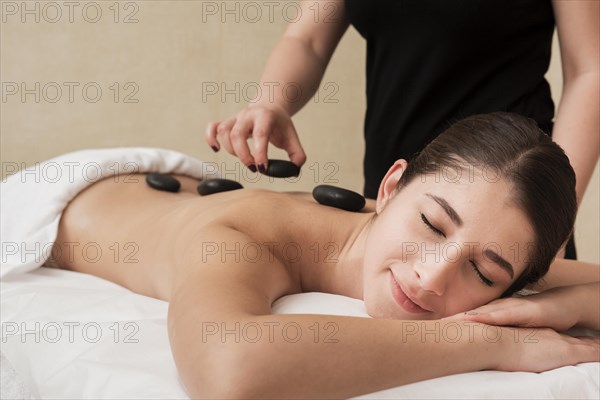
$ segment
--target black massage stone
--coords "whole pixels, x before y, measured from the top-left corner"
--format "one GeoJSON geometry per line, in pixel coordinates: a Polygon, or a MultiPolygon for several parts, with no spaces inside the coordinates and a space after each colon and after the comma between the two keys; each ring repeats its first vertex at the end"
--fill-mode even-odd
{"type": "Polygon", "coordinates": [[[152,188],[157,190],[170,192],[174,193],[179,191],[181,185],[179,181],[175,178],[170,176],[156,173],[151,173],[146,176],[146,181],[148,185],[152,188]]]}
{"type": "Polygon", "coordinates": [[[235,181],[231,180],[217,178],[213,179],[204,180],[200,182],[197,188],[198,193],[203,196],[217,193],[222,192],[234,190],[244,188],[241,184],[235,181]]]}
{"type": "Polygon", "coordinates": [[[363,196],[355,192],[329,185],[319,185],[313,189],[312,193],[315,200],[319,203],[325,205],[342,209],[348,211],[352,211],[354,212],[359,211],[364,208],[366,201],[363,196]]]}
{"type": "Polygon", "coordinates": [[[285,178],[298,176],[300,172],[300,167],[289,161],[283,160],[277,160],[273,159],[268,161],[268,166],[264,174],[271,177],[280,178],[285,178]]]}

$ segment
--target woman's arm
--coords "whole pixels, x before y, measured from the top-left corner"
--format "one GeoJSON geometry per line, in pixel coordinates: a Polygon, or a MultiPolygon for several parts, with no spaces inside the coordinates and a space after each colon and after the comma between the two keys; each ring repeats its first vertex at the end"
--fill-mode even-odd
{"type": "Polygon", "coordinates": [[[538,294],[517,298],[499,299],[470,311],[447,318],[444,320],[467,321],[503,326],[537,327],[550,328],[560,331],[565,331],[574,327],[586,328],[600,330],[600,283],[596,282],[571,286],[556,287],[538,294]]]}
{"type": "Polygon", "coordinates": [[[565,150],[576,173],[576,188],[578,204],[582,199],[598,159],[600,135],[600,94],[599,90],[600,82],[600,1],[574,0],[568,1],[554,0],[553,4],[561,52],[563,75],[563,92],[555,120],[553,138],[565,150]]]}
{"type": "Polygon", "coordinates": [[[587,327],[593,329],[600,330],[600,283],[597,282],[583,285],[579,285],[580,297],[580,314],[577,326],[587,327]],[[587,305],[584,308],[583,305],[587,305]]]}
{"type": "Polygon", "coordinates": [[[489,324],[534,327],[549,327],[562,332],[575,326],[600,330],[600,265],[578,261],[561,259],[557,258],[551,265],[548,273],[537,283],[527,288],[541,293],[520,298],[499,299],[463,314],[457,314],[447,320],[464,320],[489,324]]]}
{"type": "Polygon", "coordinates": [[[244,235],[229,229],[211,229],[211,237],[198,237],[197,249],[206,248],[205,243],[217,244],[222,251],[212,251],[210,257],[198,250],[191,250],[186,256],[183,268],[177,274],[170,302],[168,319],[170,340],[176,364],[183,382],[192,397],[225,398],[313,398],[350,397],[417,381],[451,374],[488,369],[541,371],[559,366],[598,359],[598,345],[588,341],[564,337],[550,330],[523,330],[494,327],[468,322],[438,321],[405,321],[319,315],[271,315],[270,304],[294,285],[288,272],[269,249],[264,248],[252,263],[234,250],[246,248],[252,241],[244,235]]]}
{"type": "Polygon", "coordinates": [[[600,282],[600,265],[586,262],[556,258],[551,265],[547,274],[538,282],[527,287],[532,290],[540,292],[548,290],[557,287],[570,286],[596,282],[600,282]]]}

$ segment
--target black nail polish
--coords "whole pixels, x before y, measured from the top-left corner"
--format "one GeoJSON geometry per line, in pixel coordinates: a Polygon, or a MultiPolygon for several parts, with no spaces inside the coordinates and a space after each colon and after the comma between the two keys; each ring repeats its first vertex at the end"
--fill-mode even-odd
{"type": "Polygon", "coordinates": [[[261,163],[261,164],[258,165],[258,169],[260,172],[261,173],[265,173],[266,171],[265,165],[261,163]]]}
{"type": "Polygon", "coordinates": [[[258,172],[257,171],[257,169],[255,165],[254,164],[251,164],[247,165],[248,168],[249,169],[254,173],[258,172]]]}
{"type": "Polygon", "coordinates": [[[211,147],[214,152],[218,152],[218,148],[215,146],[211,146],[211,147]]]}

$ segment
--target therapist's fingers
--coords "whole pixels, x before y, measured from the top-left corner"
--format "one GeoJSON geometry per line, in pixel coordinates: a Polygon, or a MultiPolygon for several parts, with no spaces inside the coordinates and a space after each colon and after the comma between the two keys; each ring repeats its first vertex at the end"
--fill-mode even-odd
{"type": "Polygon", "coordinates": [[[295,129],[290,117],[284,112],[278,109],[268,110],[258,113],[254,121],[254,125],[252,134],[254,145],[254,158],[258,166],[263,165],[266,169],[268,161],[268,142],[272,143],[273,145],[286,151],[291,161],[298,166],[302,166],[306,160],[306,156],[302,147],[295,129]]]}
{"type": "Polygon", "coordinates": [[[287,152],[290,159],[294,164],[300,167],[305,163],[306,159],[306,155],[302,146],[295,128],[291,122],[290,122],[287,128],[286,141],[284,147],[287,152]]]}
{"type": "Polygon", "coordinates": [[[231,130],[230,137],[231,143],[234,151],[233,155],[237,156],[243,164],[253,170],[255,163],[249,148],[247,140],[252,135],[253,121],[251,118],[239,118],[231,130]]]}
{"type": "Polygon", "coordinates": [[[219,131],[222,134],[229,131],[235,122],[236,118],[232,117],[228,119],[223,121],[211,121],[207,126],[205,133],[205,139],[208,145],[216,152],[220,150],[221,146],[218,139],[219,131]]]}
{"type": "Polygon", "coordinates": [[[255,120],[252,134],[254,153],[254,159],[257,166],[262,165],[262,169],[266,169],[268,165],[268,146],[271,134],[274,127],[274,122],[272,118],[259,116],[255,120]]]}
{"type": "Polygon", "coordinates": [[[217,129],[217,138],[220,144],[224,147],[226,151],[235,156],[235,154],[230,138],[230,133],[232,129],[237,122],[237,118],[233,117],[220,123],[217,129]]]}
{"type": "Polygon", "coordinates": [[[217,129],[221,121],[212,121],[210,122],[209,122],[205,131],[205,139],[207,143],[213,150],[213,151],[217,152],[220,148],[219,144],[217,140],[217,129]]]}

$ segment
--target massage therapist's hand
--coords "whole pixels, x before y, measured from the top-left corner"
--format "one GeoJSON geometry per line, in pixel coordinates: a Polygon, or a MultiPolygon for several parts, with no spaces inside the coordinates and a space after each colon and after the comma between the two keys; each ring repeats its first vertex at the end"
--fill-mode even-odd
{"type": "Polygon", "coordinates": [[[262,172],[266,169],[268,160],[267,150],[269,142],[287,152],[291,161],[298,166],[302,166],[306,160],[306,155],[300,143],[296,130],[288,113],[282,108],[273,104],[266,105],[254,104],[242,110],[236,115],[223,121],[213,121],[208,124],[205,135],[207,143],[217,152],[222,146],[231,154],[239,158],[242,163],[251,168],[255,167],[262,172]],[[253,148],[251,152],[248,142],[249,137],[253,139],[253,148]]]}
{"type": "Polygon", "coordinates": [[[526,327],[540,327],[551,328],[557,331],[564,331],[582,322],[584,311],[591,299],[586,294],[586,285],[578,285],[555,288],[541,293],[520,298],[510,298],[498,299],[470,311],[445,318],[445,320],[462,320],[483,323],[491,325],[526,327]]]}

